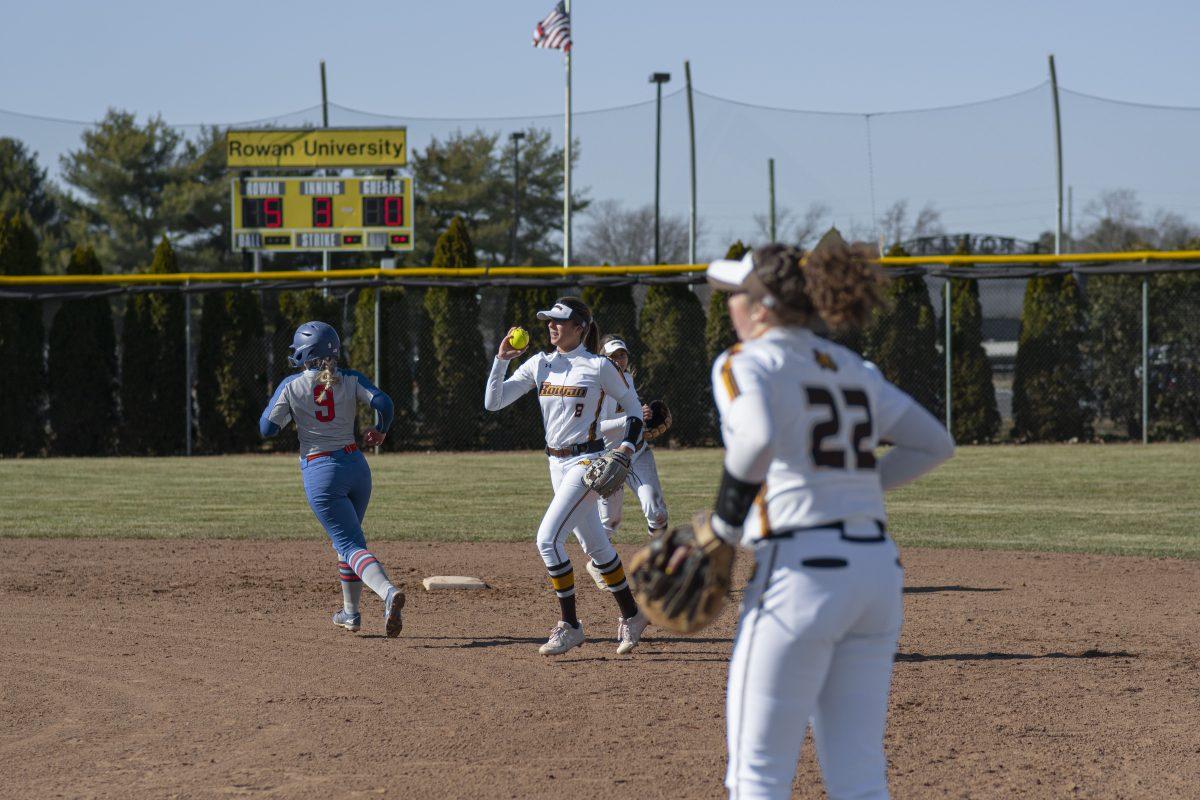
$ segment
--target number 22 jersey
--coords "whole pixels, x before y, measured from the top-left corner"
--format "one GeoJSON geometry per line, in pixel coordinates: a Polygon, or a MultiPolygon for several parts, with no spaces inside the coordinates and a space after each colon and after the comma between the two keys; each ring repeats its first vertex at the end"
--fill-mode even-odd
{"type": "Polygon", "coordinates": [[[727,448],[740,439],[769,440],[771,449],[765,484],[743,524],[746,544],[785,530],[845,521],[869,527],[887,522],[882,489],[874,450],[915,401],[887,381],[876,367],[858,355],[801,327],[771,328],[759,338],[732,347],[715,360],[712,372],[713,389],[722,424],[722,435],[727,448]]]}

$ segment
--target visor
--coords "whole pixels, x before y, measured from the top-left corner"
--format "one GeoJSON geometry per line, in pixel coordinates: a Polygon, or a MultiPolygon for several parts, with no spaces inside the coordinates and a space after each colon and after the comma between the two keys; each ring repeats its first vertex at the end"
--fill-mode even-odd
{"type": "Polygon", "coordinates": [[[753,270],[753,250],[746,252],[743,258],[737,261],[721,259],[710,263],[706,271],[706,276],[709,284],[716,289],[728,292],[738,292],[744,289],[744,282],[753,270]]]}
{"type": "Polygon", "coordinates": [[[565,321],[572,319],[575,312],[569,307],[562,303],[556,303],[551,309],[537,312],[537,319],[544,321],[548,320],[565,321]]]}
{"type": "Polygon", "coordinates": [[[613,355],[620,350],[626,350],[628,353],[628,348],[624,342],[620,340],[613,340],[604,345],[603,350],[603,354],[607,356],[613,355]]]}

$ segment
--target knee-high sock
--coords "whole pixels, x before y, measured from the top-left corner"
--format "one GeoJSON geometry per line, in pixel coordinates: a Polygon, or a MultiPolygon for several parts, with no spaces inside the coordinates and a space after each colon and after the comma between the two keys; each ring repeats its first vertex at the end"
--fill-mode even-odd
{"type": "Polygon", "coordinates": [[[361,580],[354,572],[348,563],[340,561],[338,565],[345,613],[350,614],[359,614],[359,605],[363,584],[361,580]]]}
{"type": "Polygon", "coordinates": [[[621,560],[615,553],[613,558],[607,563],[596,565],[602,574],[607,588],[612,593],[620,608],[623,617],[630,618],[637,614],[638,608],[628,585],[621,560]]]}
{"type": "Polygon", "coordinates": [[[382,566],[371,552],[364,549],[360,549],[350,553],[347,562],[356,575],[382,599],[386,599],[389,591],[394,587],[382,566]]]}
{"type": "Polygon", "coordinates": [[[561,620],[577,628],[579,624],[577,616],[573,567],[569,560],[547,568],[551,584],[560,603],[561,620]]]}

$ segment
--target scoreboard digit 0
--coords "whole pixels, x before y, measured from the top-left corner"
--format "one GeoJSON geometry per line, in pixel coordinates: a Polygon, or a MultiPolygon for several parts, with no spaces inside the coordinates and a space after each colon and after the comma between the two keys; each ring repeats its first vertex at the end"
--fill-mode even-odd
{"type": "Polygon", "coordinates": [[[232,246],[235,251],[264,250],[278,252],[311,251],[407,251],[413,249],[412,210],[413,197],[410,177],[345,177],[344,178],[276,177],[235,178],[232,182],[232,246]]]}

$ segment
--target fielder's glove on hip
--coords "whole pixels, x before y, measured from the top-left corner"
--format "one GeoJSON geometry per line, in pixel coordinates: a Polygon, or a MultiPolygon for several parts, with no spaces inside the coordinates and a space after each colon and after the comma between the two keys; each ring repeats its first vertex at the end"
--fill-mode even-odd
{"type": "Polygon", "coordinates": [[[664,400],[653,400],[648,405],[650,416],[645,422],[644,438],[648,441],[653,440],[665,433],[671,428],[673,422],[670,410],[664,400]]]}

